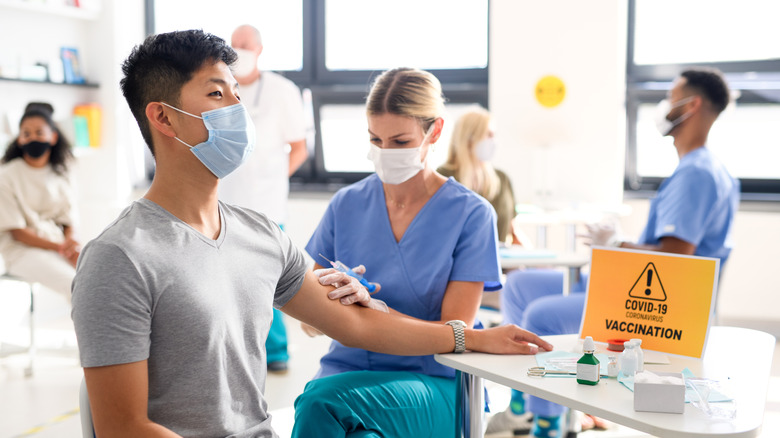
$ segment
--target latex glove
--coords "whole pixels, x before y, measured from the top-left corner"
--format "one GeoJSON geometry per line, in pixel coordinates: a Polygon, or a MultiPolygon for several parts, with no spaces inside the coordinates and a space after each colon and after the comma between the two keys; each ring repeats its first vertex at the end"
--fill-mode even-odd
{"type": "Polygon", "coordinates": [[[588,231],[588,234],[582,236],[591,240],[585,243],[592,246],[619,246],[619,242],[616,237],[617,231],[614,225],[610,224],[587,224],[586,227],[588,231]]]}
{"type": "MultiPolygon", "coordinates": [[[[339,299],[342,304],[347,305],[356,303],[369,308],[389,313],[389,309],[383,301],[371,298],[370,294],[356,278],[352,277],[345,273],[332,268],[314,270],[314,274],[318,276],[320,284],[332,286],[336,288],[328,293],[328,297],[333,300],[339,299]]],[[[365,268],[361,265],[353,269],[354,272],[361,274],[365,273],[365,268]]],[[[376,291],[382,288],[378,283],[376,291]]]]}

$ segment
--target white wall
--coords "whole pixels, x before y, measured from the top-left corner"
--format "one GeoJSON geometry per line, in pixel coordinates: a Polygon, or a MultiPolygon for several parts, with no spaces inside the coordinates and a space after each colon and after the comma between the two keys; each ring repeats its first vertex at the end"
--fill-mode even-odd
{"type": "Polygon", "coordinates": [[[100,149],[80,157],[78,174],[80,190],[81,238],[85,241],[95,237],[127,205],[131,192],[135,171],[142,167],[144,144],[137,126],[119,87],[121,76],[121,64],[134,46],[142,41],[144,36],[144,0],[103,1],[100,16],[96,22],[88,40],[87,47],[92,56],[93,73],[101,85],[97,99],[104,111],[103,130],[103,143],[100,149]]]}
{"type": "Polygon", "coordinates": [[[499,166],[511,177],[518,202],[535,204],[548,207],[570,207],[581,203],[604,204],[619,204],[622,198],[625,127],[624,108],[627,10],[625,0],[589,1],[564,0],[491,0],[489,101],[497,126],[497,163],[513,163],[499,166]],[[554,75],[562,79],[566,87],[566,97],[559,106],[552,108],[543,107],[535,100],[534,91],[537,81],[547,75],[554,75]]]}
{"type": "Polygon", "coordinates": [[[120,65],[135,44],[143,39],[144,0],[129,0],[119,2],[102,1],[100,10],[95,16],[50,12],[58,9],[43,5],[41,10],[18,8],[0,2],[0,63],[28,63],[56,60],[61,46],[78,47],[83,75],[91,82],[98,83],[100,88],[89,88],[47,84],[0,81],[0,135],[4,147],[12,139],[8,131],[16,128],[24,106],[31,101],[43,101],[52,103],[55,109],[54,117],[66,130],[74,106],[79,103],[96,102],[103,108],[102,139],[100,148],[78,149],[73,175],[76,181],[80,223],[78,229],[80,240],[86,241],[96,236],[117,214],[126,205],[131,189],[132,173],[144,147],[136,126],[119,89],[120,65]]]}

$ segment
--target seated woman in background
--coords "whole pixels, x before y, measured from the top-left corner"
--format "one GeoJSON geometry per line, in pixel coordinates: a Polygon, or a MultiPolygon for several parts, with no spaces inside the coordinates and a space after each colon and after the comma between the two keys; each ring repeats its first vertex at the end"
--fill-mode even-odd
{"type": "Polygon", "coordinates": [[[47,104],[30,104],[21,118],[18,137],[7,147],[0,166],[0,251],[8,273],[30,282],[37,282],[61,294],[70,302],[71,286],[80,249],[79,243],[73,238],[74,204],[68,170],[68,165],[73,156],[69,142],[62,136],[52,119],[53,108],[47,104]]]}
{"type": "Polygon", "coordinates": [[[437,169],[440,174],[453,177],[462,184],[488,200],[497,213],[497,227],[499,240],[506,244],[522,244],[526,239],[511,225],[515,214],[515,201],[510,179],[505,173],[493,167],[491,163],[496,147],[491,117],[487,110],[479,107],[462,115],[454,126],[446,163],[437,169]]]}
{"type": "MultiPolygon", "coordinates": [[[[306,247],[306,251],[315,259],[315,268],[321,283],[340,286],[329,294],[330,299],[340,299],[343,304],[361,304],[423,320],[454,324],[462,321],[469,327],[475,323],[483,288],[501,287],[495,214],[487,201],[451,178],[446,178],[434,171],[427,159],[432,146],[440,137],[443,125],[444,101],[438,79],[426,71],[399,68],[385,72],[377,78],[367,99],[369,155],[377,172],[335,193],[325,214],[306,247]],[[328,264],[320,255],[367,273],[367,278],[382,285],[373,297],[356,281],[332,269],[320,269],[328,264]]],[[[454,436],[456,387],[453,369],[437,363],[432,356],[405,357],[376,353],[348,347],[333,340],[329,351],[321,360],[321,368],[296,401],[293,437],[398,436],[454,436]]]]}

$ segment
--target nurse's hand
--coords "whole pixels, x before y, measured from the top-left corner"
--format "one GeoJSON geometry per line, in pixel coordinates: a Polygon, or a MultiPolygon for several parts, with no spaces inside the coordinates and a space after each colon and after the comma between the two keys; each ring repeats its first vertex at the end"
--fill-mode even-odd
{"type": "MultiPolygon", "coordinates": [[[[328,297],[333,300],[338,299],[343,305],[359,304],[365,307],[371,308],[382,311],[388,312],[386,304],[380,300],[372,299],[371,295],[363,285],[355,278],[345,273],[332,268],[314,270],[314,274],[318,276],[320,284],[332,286],[336,288],[328,293],[328,297]]],[[[365,268],[361,265],[353,269],[354,272],[361,274],[365,272],[365,268]]],[[[381,285],[374,283],[377,287],[376,291],[381,290],[381,285]]]]}
{"type": "Polygon", "coordinates": [[[474,329],[466,329],[466,349],[468,350],[496,354],[535,354],[541,350],[546,351],[553,351],[553,345],[543,340],[535,334],[511,324],[509,324],[487,329],[476,330],[474,329]]]}

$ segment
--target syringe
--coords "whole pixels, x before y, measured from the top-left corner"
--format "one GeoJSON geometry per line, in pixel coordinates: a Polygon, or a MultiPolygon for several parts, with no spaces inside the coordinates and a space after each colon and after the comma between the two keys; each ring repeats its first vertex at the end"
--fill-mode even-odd
{"type": "Polygon", "coordinates": [[[333,262],[324,256],[320,253],[319,255],[329,263],[333,268],[350,276],[357,279],[367,290],[370,293],[374,293],[376,289],[376,285],[369,282],[361,275],[356,273],[350,268],[343,264],[342,262],[338,261],[333,262]]]}

